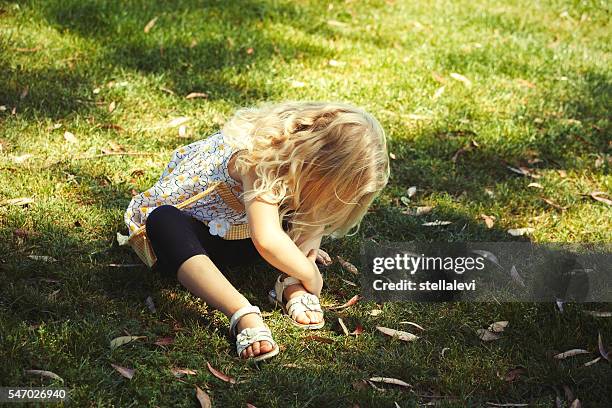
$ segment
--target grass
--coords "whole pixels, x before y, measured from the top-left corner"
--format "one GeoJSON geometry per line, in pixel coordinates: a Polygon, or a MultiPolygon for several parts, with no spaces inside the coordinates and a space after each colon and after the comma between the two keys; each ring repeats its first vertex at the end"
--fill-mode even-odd
{"type": "MultiPolygon", "coordinates": [[[[264,264],[227,272],[248,298],[269,312],[267,320],[283,350],[273,361],[258,366],[239,361],[227,336],[227,319],[171,282],[161,280],[144,267],[118,268],[107,265],[137,263],[136,256],[115,242],[116,231],[126,232],[121,218],[133,191],[141,191],[154,183],[173,148],[212,134],[236,108],[264,101],[292,99],[347,100],[366,107],[380,119],[389,136],[393,159],[391,183],[375,204],[357,237],[323,243],[327,250],[356,262],[360,241],[373,236],[378,241],[507,241],[507,228],[532,226],[534,242],[610,242],[612,226],[609,207],[584,195],[594,191],[610,191],[610,5],[602,1],[435,1],[256,1],[230,2],[185,0],[175,1],[0,1],[0,107],[0,201],[26,196],[35,200],[28,206],[0,205],[0,376],[2,385],[57,386],[61,383],[24,374],[24,369],[44,369],[60,374],[75,406],[194,406],[196,384],[208,392],[215,406],[301,407],[314,406],[409,407],[433,400],[445,407],[484,406],[488,401],[550,407],[567,385],[586,407],[610,406],[612,368],[606,361],[584,368],[585,356],[555,362],[552,353],[583,347],[596,354],[598,332],[611,344],[612,321],[583,315],[582,309],[609,306],[568,304],[561,315],[552,304],[385,303],[379,316],[368,315],[375,303],[363,301],[343,312],[326,312],[327,326],[318,334],[332,340],[331,344],[309,340],[264,302],[276,273],[264,264]],[[395,327],[400,320],[416,321],[427,329],[416,343],[405,344],[376,334],[375,325],[395,327]],[[397,377],[413,385],[412,390],[362,388],[353,384],[371,376],[397,377]],[[473,331],[499,319],[511,321],[504,339],[490,343],[479,342],[473,331]],[[419,187],[413,204],[436,206],[431,214],[415,218],[404,214],[400,199],[412,185],[419,187]],[[108,341],[126,333],[148,337],[111,351],[108,341]],[[211,376],[205,362],[245,382],[231,386],[211,376]],[[356,338],[343,336],[336,319],[341,316],[351,330],[360,323],[366,331],[356,338]],[[166,125],[171,118],[190,117],[185,138],[166,125]],[[143,156],[99,155],[112,142],[143,156]],[[505,165],[532,167],[541,177],[535,180],[511,173],[505,165]],[[122,379],[109,363],[136,368],[133,380],[122,379]],[[518,365],[528,372],[512,383],[499,377],[518,365]],[[199,370],[177,382],[169,370],[174,366],[199,370]],[[422,222],[438,219],[454,221],[447,227],[421,227],[422,222]],[[174,344],[162,348],[152,343],[163,336],[174,336],[174,344]],[[479,214],[496,216],[495,227],[488,229],[479,214]],[[479,145],[451,160],[457,150],[473,141],[479,145]],[[151,313],[143,300],[152,295],[158,311],[151,313]],[[58,262],[40,262],[27,255],[53,256],[58,262]],[[190,92],[206,92],[207,99],[185,99],[190,92]],[[453,72],[469,78],[471,86],[450,77],[453,72]],[[67,143],[64,132],[72,132],[79,142],[67,143]],[[543,201],[542,196],[567,209],[562,211],[543,201]],[[143,29],[151,19],[158,18],[147,34],[143,29]],[[527,187],[536,180],[543,189],[527,187]]],[[[325,270],[325,302],[343,302],[359,291],[340,280],[352,278],[336,264],[325,270]]]]}

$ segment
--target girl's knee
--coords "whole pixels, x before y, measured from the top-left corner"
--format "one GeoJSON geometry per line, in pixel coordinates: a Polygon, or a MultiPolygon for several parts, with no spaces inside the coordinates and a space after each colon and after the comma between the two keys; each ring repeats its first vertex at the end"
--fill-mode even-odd
{"type": "Polygon", "coordinates": [[[182,215],[180,210],[175,207],[171,205],[163,205],[154,209],[148,216],[146,220],[146,226],[147,236],[155,235],[158,231],[162,230],[164,225],[173,225],[176,223],[176,219],[182,215]]]}

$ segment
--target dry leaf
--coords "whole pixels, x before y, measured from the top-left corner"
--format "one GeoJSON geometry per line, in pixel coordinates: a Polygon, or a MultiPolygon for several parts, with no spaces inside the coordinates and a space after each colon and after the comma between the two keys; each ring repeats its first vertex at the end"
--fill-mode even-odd
{"type": "Polygon", "coordinates": [[[122,336],[114,339],[110,342],[110,346],[111,350],[114,350],[119,347],[135,340],[146,338],[146,336],[122,336]]]}
{"type": "Polygon", "coordinates": [[[152,313],[156,313],[156,309],[155,305],[151,296],[148,296],[145,301],[145,303],[151,312],[152,313]]]}
{"type": "Polygon", "coordinates": [[[575,399],[572,403],[569,408],[580,408],[582,407],[581,403],[579,399],[575,399]]]}
{"type": "Polygon", "coordinates": [[[248,55],[252,55],[254,53],[254,49],[252,47],[248,47],[250,48],[247,48],[246,52],[248,55]]]}
{"type": "Polygon", "coordinates": [[[31,154],[23,154],[25,155],[17,156],[11,156],[11,160],[16,164],[21,164],[32,157],[34,156],[31,154]]]}
{"type": "Polygon", "coordinates": [[[515,265],[513,265],[510,271],[510,275],[514,282],[523,287],[525,287],[526,286],[524,281],[521,275],[519,274],[517,269],[515,265]]]}
{"type": "Polygon", "coordinates": [[[488,229],[493,228],[495,221],[496,218],[494,216],[490,216],[485,214],[481,214],[480,217],[484,220],[487,227],[488,229]]]}
{"type": "Polygon", "coordinates": [[[200,404],[201,408],[210,408],[212,407],[212,403],[210,398],[207,393],[202,390],[201,388],[196,385],[195,387],[196,389],[196,397],[200,404]]]}
{"type": "Polygon", "coordinates": [[[512,382],[520,378],[521,375],[526,374],[527,370],[523,367],[515,367],[517,368],[510,369],[506,374],[503,379],[507,382],[512,382]]]}
{"type": "Polygon", "coordinates": [[[507,321],[499,321],[492,323],[487,329],[491,331],[497,333],[503,332],[508,325],[510,323],[507,321]]]}
{"type": "Polygon", "coordinates": [[[348,301],[342,305],[333,307],[328,308],[330,309],[335,310],[338,310],[350,307],[357,303],[361,298],[361,296],[357,295],[355,295],[348,301]]]}
{"type": "Polygon", "coordinates": [[[372,316],[377,316],[384,312],[380,309],[374,309],[369,312],[369,314],[372,316]]]}
{"type": "Polygon", "coordinates": [[[426,330],[423,327],[418,324],[415,323],[410,321],[401,321],[403,322],[399,322],[399,324],[404,324],[411,325],[423,331],[426,330]]]}
{"type": "Polygon", "coordinates": [[[184,98],[189,99],[204,98],[208,98],[209,95],[207,93],[199,92],[191,92],[184,98]]]}
{"type": "Polygon", "coordinates": [[[515,80],[521,85],[532,89],[536,88],[536,85],[533,83],[529,81],[519,78],[515,80]]]}
{"type": "Polygon", "coordinates": [[[456,80],[461,82],[468,87],[470,87],[472,86],[472,82],[466,77],[460,74],[456,73],[452,73],[451,72],[450,77],[456,80]]]}
{"type": "Polygon", "coordinates": [[[69,143],[74,144],[78,143],[78,140],[74,134],[68,131],[67,130],[64,134],[64,139],[69,143]]]}
{"type": "Polygon", "coordinates": [[[316,341],[321,343],[330,344],[334,343],[334,340],[320,336],[316,335],[309,335],[304,337],[304,340],[309,340],[316,341]]]}
{"type": "Polygon", "coordinates": [[[433,100],[437,99],[442,96],[445,90],[445,86],[440,86],[435,92],[432,97],[433,100]]]}
{"type": "Polygon", "coordinates": [[[179,378],[185,375],[196,375],[197,371],[186,368],[183,368],[175,367],[171,369],[172,374],[176,377],[179,378]]]}
{"type": "Polygon", "coordinates": [[[612,205],[612,201],[608,198],[602,196],[608,194],[602,191],[595,191],[590,193],[591,198],[592,198],[597,201],[604,203],[608,205],[612,205]]]}
{"type": "Polygon", "coordinates": [[[421,225],[424,226],[445,226],[453,223],[450,221],[446,221],[436,220],[432,222],[426,222],[421,225]]]}
{"type": "Polygon", "coordinates": [[[393,160],[397,159],[396,158],[396,155],[395,154],[391,152],[390,154],[389,152],[389,157],[393,160]]]}
{"type": "Polygon", "coordinates": [[[564,207],[558,204],[552,200],[544,197],[541,197],[542,200],[546,203],[552,207],[561,211],[565,211],[566,209],[566,207],[564,207]]]}
{"type": "Polygon", "coordinates": [[[538,183],[532,182],[533,183],[529,183],[528,186],[529,187],[541,189],[543,189],[543,186],[542,185],[538,183]]]}
{"type": "Polygon", "coordinates": [[[209,362],[207,362],[207,366],[210,372],[216,377],[222,380],[231,384],[236,384],[237,382],[235,379],[217,370],[211,366],[209,362]]]}
{"type": "Polygon", "coordinates": [[[5,205],[26,206],[33,203],[34,201],[32,198],[28,197],[21,197],[19,198],[9,199],[2,202],[3,203],[0,204],[5,205]]]}
{"type": "Polygon", "coordinates": [[[355,336],[362,334],[364,330],[362,326],[358,324],[354,331],[349,334],[353,335],[357,335],[355,336]]]}
{"type": "Polygon", "coordinates": [[[408,188],[407,192],[408,198],[412,198],[415,195],[417,191],[417,187],[416,186],[412,186],[408,188]]]}
{"type": "Polygon", "coordinates": [[[601,333],[598,333],[598,345],[599,351],[602,357],[610,362],[611,361],[610,358],[609,354],[605,349],[602,338],[601,333]]]}
{"type": "Polygon", "coordinates": [[[589,354],[590,352],[586,350],[582,349],[572,349],[565,352],[557,354],[553,356],[556,359],[567,359],[565,358],[571,357],[582,354],[589,354]]]}
{"type": "Polygon", "coordinates": [[[108,108],[108,112],[111,113],[115,110],[116,106],[116,102],[114,101],[113,101],[109,104],[108,108]]]}
{"type": "Polygon", "coordinates": [[[178,117],[173,119],[172,119],[165,125],[168,127],[177,127],[189,121],[191,119],[187,117],[178,117]]]}
{"type": "Polygon", "coordinates": [[[415,335],[411,333],[404,331],[397,330],[385,327],[377,326],[376,325],[376,329],[385,334],[392,337],[396,337],[400,340],[408,342],[418,339],[418,336],[415,335]]]}
{"type": "Polygon", "coordinates": [[[594,317],[601,317],[603,318],[612,317],[612,312],[602,311],[598,311],[584,310],[583,313],[590,315],[594,317]]]}
{"type": "Polygon", "coordinates": [[[355,275],[359,275],[359,271],[358,270],[354,265],[349,262],[345,260],[340,256],[335,257],[337,258],[343,269],[355,275]]]}
{"type": "Polygon", "coordinates": [[[295,80],[292,80],[291,82],[291,86],[294,88],[300,88],[305,86],[306,84],[303,82],[295,80]]]}
{"type": "Polygon", "coordinates": [[[536,230],[535,229],[530,227],[523,227],[525,228],[510,229],[507,231],[510,235],[515,236],[520,236],[527,235],[532,233],[536,230]]]}
{"type": "Polygon", "coordinates": [[[334,59],[331,59],[328,61],[328,65],[332,67],[340,67],[346,65],[346,63],[344,62],[338,61],[334,59]]]}
{"type": "Polygon", "coordinates": [[[592,365],[600,361],[602,357],[598,357],[590,361],[583,364],[584,367],[587,367],[592,365]]]}
{"type": "Polygon", "coordinates": [[[39,255],[28,255],[28,258],[38,261],[47,262],[51,263],[56,261],[58,260],[54,258],[49,256],[39,255]]]}
{"type": "Polygon", "coordinates": [[[38,375],[44,377],[50,378],[64,382],[64,379],[62,378],[58,375],[50,371],[44,370],[37,370],[33,369],[31,370],[25,370],[26,375],[27,374],[38,375]]]}
{"type": "Polygon", "coordinates": [[[152,19],[145,25],[143,32],[144,30],[144,33],[148,33],[153,27],[158,19],[158,17],[156,17],[152,19]]]}
{"type": "Polygon", "coordinates": [[[317,253],[316,262],[324,266],[328,266],[332,264],[334,262],[333,261],[328,253],[324,250],[320,248],[319,248],[317,253]]]}
{"type": "Polygon", "coordinates": [[[348,330],[346,326],[341,318],[338,318],[338,322],[341,327],[341,328],[345,335],[349,335],[349,334],[348,330]]]}
{"type": "Polygon", "coordinates": [[[185,125],[180,125],[178,129],[178,137],[182,137],[180,138],[186,137],[186,129],[187,129],[185,125]]]}
{"type": "Polygon", "coordinates": [[[487,341],[492,341],[500,339],[501,337],[500,335],[492,332],[486,329],[477,329],[477,334],[480,340],[487,341]]]}
{"type": "Polygon", "coordinates": [[[369,378],[369,381],[380,383],[391,384],[400,386],[405,387],[411,387],[411,385],[401,380],[393,378],[387,377],[371,377],[373,378],[369,378]]]}
{"type": "Polygon", "coordinates": [[[162,346],[166,346],[171,344],[174,343],[174,338],[170,337],[160,337],[162,338],[158,338],[154,343],[155,345],[162,346]]]}
{"type": "Polygon", "coordinates": [[[349,26],[347,25],[349,24],[345,23],[335,20],[328,20],[327,23],[328,25],[338,27],[344,27],[349,26]]]}
{"type": "Polygon", "coordinates": [[[116,238],[119,246],[123,246],[128,244],[127,243],[129,239],[129,237],[118,232],[116,234],[116,238]]]}
{"type": "Polygon", "coordinates": [[[128,368],[117,365],[111,363],[111,366],[124,377],[130,379],[134,376],[135,372],[135,369],[128,368]]]}

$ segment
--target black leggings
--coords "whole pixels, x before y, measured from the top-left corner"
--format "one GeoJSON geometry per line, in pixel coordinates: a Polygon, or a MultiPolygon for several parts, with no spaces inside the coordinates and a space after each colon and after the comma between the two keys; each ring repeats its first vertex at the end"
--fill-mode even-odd
{"type": "Polygon", "coordinates": [[[244,265],[262,259],[250,238],[235,240],[226,240],[218,236],[210,234],[208,226],[171,205],[162,205],[151,212],[146,221],[146,228],[147,234],[157,258],[156,268],[165,276],[176,277],[177,270],[183,262],[196,255],[207,255],[218,267],[244,265]]]}

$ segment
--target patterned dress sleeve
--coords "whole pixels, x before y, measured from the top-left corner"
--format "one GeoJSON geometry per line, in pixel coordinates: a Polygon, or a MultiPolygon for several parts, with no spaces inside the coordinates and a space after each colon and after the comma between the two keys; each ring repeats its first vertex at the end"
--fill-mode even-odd
{"type": "Polygon", "coordinates": [[[204,140],[179,148],[174,151],[171,159],[165,168],[157,182],[149,189],[133,197],[124,216],[124,220],[131,235],[144,225],[149,214],[156,208],[162,205],[175,205],[185,200],[205,188],[207,183],[200,176],[206,151],[204,140]]]}

